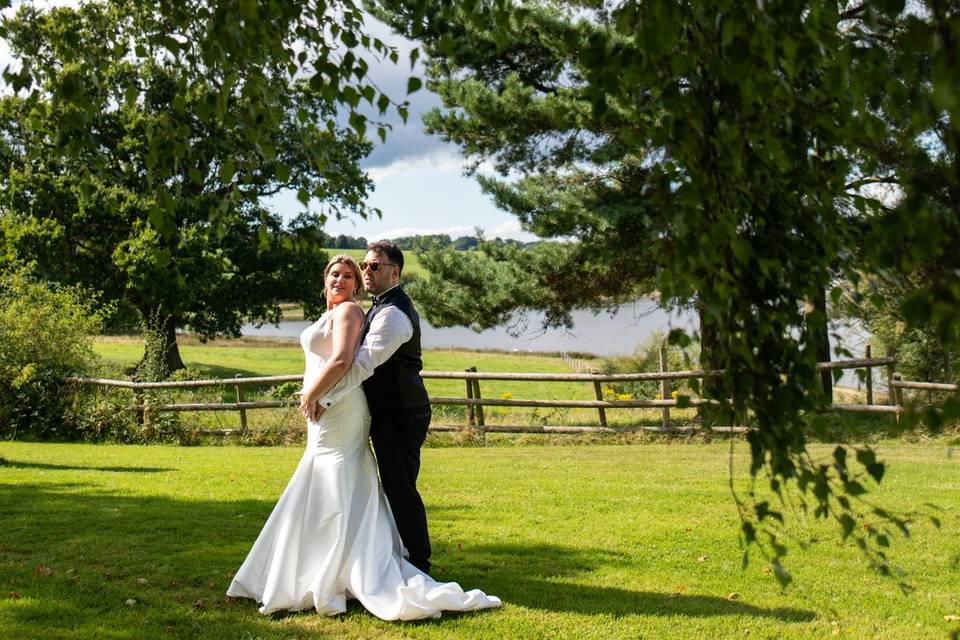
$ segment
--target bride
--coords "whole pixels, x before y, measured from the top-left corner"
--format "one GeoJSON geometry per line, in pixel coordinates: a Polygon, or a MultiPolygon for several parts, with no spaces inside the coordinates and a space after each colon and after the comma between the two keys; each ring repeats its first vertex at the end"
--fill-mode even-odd
{"type": "MultiPolygon", "coordinates": [[[[315,420],[316,411],[304,401],[300,409],[307,417],[308,440],[303,457],[227,592],[230,596],[251,598],[261,603],[260,613],[313,608],[321,614],[334,615],[345,612],[347,599],[354,598],[377,617],[387,620],[406,620],[439,617],[443,610],[464,611],[500,606],[500,599],[477,590],[465,591],[456,583],[439,583],[409,563],[377,475],[377,467],[368,443],[370,414],[362,388],[357,386],[315,420]]],[[[319,387],[331,387],[350,368],[360,340],[365,315],[353,299],[360,286],[360,271],[355,261],[347,255],[336,255],[326,264],[324,282],[327,311],[301,334],[300,341],[305,353],[304,398],[319,387]]]]}

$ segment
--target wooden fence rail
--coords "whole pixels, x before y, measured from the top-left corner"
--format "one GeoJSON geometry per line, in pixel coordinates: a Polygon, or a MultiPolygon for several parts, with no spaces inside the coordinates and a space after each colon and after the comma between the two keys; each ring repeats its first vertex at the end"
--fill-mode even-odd
{"type": "MultiPolygon", "coordinates": [[[[670,407],[720,404],[714,400],[692,397],[679,399],[670,398],[669,382],[673,380],[701,380],[725,375],[723,370],[668,371],[665,351],[660,359],[660,371],[621,374],[575,373],[565,374],[498,372],[478,372],[474,366],[462,371],[422,371],[423,379],[457,379],[465,381],[465,397],[438,396],[430,398],[431,404],[441,406],[466,406],[467,426],[491,431],[556,432],[567,427],[510,427],[485,425],[483,406],[518,407],[588,408],[598,410],[600,427],[568,427],[574,431],[608,431],[606,410],[612,409],[659,408],[662,412],[661,427],[644,429],[662,431],[677,430],[670,426],[670,407]],[[518,381],[590,382],[595,394],[596,400],[563,400],[482,398],[480,380],[518,381]],[[602,382],[661,381],[661,399],[604,400],[602,392],[602,382]]],[[[298,406],[297,400],[246,401],[242,390],[243,386],[280,384],[287,382],[302,382],[302,375],[282,375],[167,382],[137,382],[95,378],[67,378],[71,382],[86,385],[116,387],[133,390],[137,400],[136,411],[148,423],[152,413],[191,411],[240,411],[240,432],[248,431],[246,410],[298,406]],[[180,403],[151,405],[146,402],[142,391],[165,389],[188,389],[205,387],[234,387],[237,401],[224,403],[180,403]]],[[[867,358],[818,363],[818,370],[845,369],[865,369],[869,372],[874,367],[887,367],[891,390],[905,384],[894,380],[895,357],[889,356],[880,358],[867,358]]],[[[873,405],[872,375],[867,374],[867,404],[832,404],[831,409],[840,411],[902,414],[904,408],[892,392],[889,405],[873,405]]]]}

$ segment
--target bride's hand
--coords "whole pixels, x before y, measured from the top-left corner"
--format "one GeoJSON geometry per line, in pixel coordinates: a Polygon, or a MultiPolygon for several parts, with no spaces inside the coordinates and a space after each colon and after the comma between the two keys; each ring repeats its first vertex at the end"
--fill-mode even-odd
{"type": "Polygon", "coordinates": [[[309,397],[301,391],[300,393],[300,402],[298,410],[304,417],[308,419],[312,419],[310,413],[310,404],[309,397]]]}
{"type": "Polygon", "coordinates": [[[301,399],[298,411],[307,419],[313,421],[318,420],[325,410],[317,400],[312,400],[301,392],[301,399]]]}

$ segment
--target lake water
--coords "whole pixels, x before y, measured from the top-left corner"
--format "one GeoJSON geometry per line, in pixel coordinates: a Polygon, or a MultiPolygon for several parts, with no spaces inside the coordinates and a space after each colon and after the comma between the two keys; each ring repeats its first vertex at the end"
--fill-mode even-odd
{"type": "MultiPolygon", "coordinates": [[[[605,312],[595,314],[587,310],[579,310],[572,313],[574,325],[571,329],[541,329],[542,313],[532,312],[528,314],[525,326],[501,327],[478,332],[463,327],[435,328],[422,321],[421,326],[423,348],[491,349],[528,352],[577,352],[608,356],[631,354],[657,332],[668,333],[673,327],[691,331],[698,327],[696,314],[691,311],[666,312],[654,300],[640,299],[622,305],[612,314],[605,312]]],[[[259,327],[249,324],[242,327],[242,335],[297,338],[311,321],[284,321],[279,326],[267,325],[259,327]]],[[[831,332],[839,335],[843,345],[857,357],[861,357],[867,340],[866,332],[855,326],[834,324],[831,332]]],[[[856,387],[856,379],[852,372],[847,372],[840,383],[856,387]]],[[[832,334],[831,342],[837,341],[832,334]]]]}

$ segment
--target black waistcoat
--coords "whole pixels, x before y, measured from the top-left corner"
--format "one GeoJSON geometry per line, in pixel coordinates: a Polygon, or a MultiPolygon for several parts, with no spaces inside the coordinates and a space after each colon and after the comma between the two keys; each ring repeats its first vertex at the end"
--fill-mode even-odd
{"type": "Polygon", "coordinates": [[[367,314],[363,332],[365,338],[373,318],[389,306],[395,307],[408,317],[413,327],[413,333],[410,339],[402,344],[390,358],[375,369],[373,375],[362,383],[367,398],[371,413],[375,415],[429,408],[429,399],[420,374],[422,366],[419,317],[410,299],[402,289],[398,286],[381,296],[367,314]]]}

